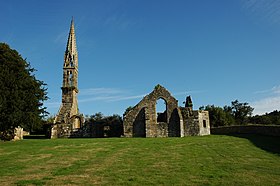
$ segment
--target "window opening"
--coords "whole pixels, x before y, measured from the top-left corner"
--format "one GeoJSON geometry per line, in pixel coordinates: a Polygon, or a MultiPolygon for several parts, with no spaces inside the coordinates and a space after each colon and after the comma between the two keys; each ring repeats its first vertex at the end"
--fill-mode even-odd
{"type": "Polygon", "coordinates": [[[161,98],[157,100],[156,105],[157,121],[158,122],[167,122],[167,108],[166,101],[163,99],[161,98]]]}
{"type": "Polygon", "coordinates": [[[207,124],[206,120],[203,120],[203,127],[206,128],[207,124]]]}

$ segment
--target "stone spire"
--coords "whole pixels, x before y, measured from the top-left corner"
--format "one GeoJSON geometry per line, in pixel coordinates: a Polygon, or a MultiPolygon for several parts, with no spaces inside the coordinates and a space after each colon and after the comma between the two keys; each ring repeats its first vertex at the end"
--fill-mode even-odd
{"type": "Polygon", "coordinates": [[[63,87],[71,87],[76,88],[77,93],[78,91],[77,85],[78,71],[78,54],[76,44],[75,30],[74,25],[74,21],[72,17],[71,24],[68,39],[64,57],[64,67],[63,65],[64,72],[67,74],[64,74],[63,83],[63,87]],[[68,78],[65,78],[65,76],[67,77],[68,75],[68,78]]]}
{"type": "Polygon", "coordinates": [[[78,68],[78,54],[76,44],[75,30],[74,25],[74,21],[72,17],[71,23],[70,30],[67,43],[65,54],[65,60],[64,67],[70,66],[78,68]]]}
{"type": "Polygon", "coordinates": [[[72,17],[71,24],[67,44],[64,56],[63,75],[63,81],[61,89],[62,89],[62,103],[54,121],[54,124],[67,124],[69,131],[70,129],[69,133],[65,134],[64,137],[67,137],[72,132],[76,129],[80,128],[83,121],[83,116],[79,113],[78,106],[77,98],[78,90],[78,54],[76,45],[76,41],[74,23],[73,19],[72,17]]]}

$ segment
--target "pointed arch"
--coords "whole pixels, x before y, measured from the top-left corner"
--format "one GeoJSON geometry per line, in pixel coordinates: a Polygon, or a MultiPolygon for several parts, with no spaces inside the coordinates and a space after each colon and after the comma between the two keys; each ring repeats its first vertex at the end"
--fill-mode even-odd
{"type": "Polygon", "coordinates": [[[160,97],[159,97],[156,102],[156,110],[157,118],[157,122],[167,122],[167,104],[165,99],[160,97]]]}
{"type": "Polygon", "coordinates": [[[157,85],[151,93],[146,96],[134,107],[130,111],[124,115],[124,135],[128,137],[132,137],[136,136],[141,137],[167,137],[182,136],[183,132],[182,122],[182,117],[179,113],[178,101],[163,87],[161,85],[157,85]],[[161,104],[162,106],[158,105],[161,104]]]}

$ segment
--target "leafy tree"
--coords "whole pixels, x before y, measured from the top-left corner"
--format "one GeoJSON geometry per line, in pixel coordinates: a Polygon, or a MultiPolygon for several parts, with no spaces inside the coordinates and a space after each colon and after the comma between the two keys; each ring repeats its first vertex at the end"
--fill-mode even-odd
{"type": "Polygon", "coordinates": [[[212,127],[227,126],[232,125],[236,122],[235,121],[233,117],[230,113],[225,111],[223,108],[215,106],[216,105],[208,105],[205,107],[200,107],[200,110],[205,110],[209,112],[209,116],[211,128],[212,127]]]}
{"type": "Polygon", "coordinates": [[[266,116],[269,118],[270,118],[271,122],[270,124],[280,125],[280,111],[274,110],[276,111],[274,111],[270,113],[265,115],[266,116]]]}
{"type": "Polygon", "coordinates": [[[43,121],[48,124],[52,124],[53,123],[56,116],[54,115],[48,115],[48,116],[43,118],[43,121]]]}
{"type": "MultiPolygon", "coordinates": [[[[231,112],[234,117],[237,124],[245,124],[250,120],[248,120],[252,115],[254,108],[252,108],[249,104],[245,102],[246,103],[241,103],[237,100],[231,102],[231,112]]],[[[230,110],[228,106],[229,112],[230,110]]]]}
{"type": "Polygon", "coordinates": [[[102,121],[100,120],[104,119],[104,115],[100,112],[96,113],[90,116],[90,120],[95,121],[102,121]]]}
{"type": "Polygon", "coordinates": [[[224,106],[223,108],[212,105],[207,105],[205,108],[204,106],[200,107],[200,110],[205,110],[209,111],[209,115],[210,123],[211,127],[215,127],[224,126],[245,124],[250,121],[249,120],[251,116],[254,109],[247,103],[241,103],[237,100],[231,102],[231,106],[224,106]]]}
{"type": "Polygon", "coordinates": [[[123,122],[122,117],[116,114],[114,114],[111,116],[105,116],[100,112],[98,112],[86,118],[86,120],[85,125],[89,125],[92,126],[92,129],[94,137],[120,137],[122,134],[123,136],[123,122]]]}
{"type": "Polygon", "coordinates": [[[42,117],[47,114],[46,109],[43,105],[43,101],[48,99],[46,90],[44,82],[36,79],[34,73],[35,69],[31,67],[29,63],[24,60],[16,50],[11,49],[8,45],[4,43],[0,43],[0,111],[0,131],[3,131],[20,126],[29,131],[41,127],[42,121],[42,117]]]}
{"type": "Polygon", "coordinates": [[[250,123],[257,124],[265,124],[276,125],[280,125],[280,111],[275,110],[275,111],[261,115],[252,116],[250,119],[250,123]]]}

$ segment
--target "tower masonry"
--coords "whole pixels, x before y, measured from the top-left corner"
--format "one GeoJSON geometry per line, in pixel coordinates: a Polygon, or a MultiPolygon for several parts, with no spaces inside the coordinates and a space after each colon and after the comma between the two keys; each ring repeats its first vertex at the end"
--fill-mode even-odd
{"type": "Polygon", "coordinates": [[[67,137],[71,137],[72,134],[80,128],[83,122],[83,115],[79,113],[77,97],[78,91],[79,93],[78,86],[78,54],[77,50],[74,22],[72,18],[66,49],[64,56],[63,73],[63,80],[61,90],[62,88],[62,102],[58,113],[55,118],[51,133],[51,138],[67,137]]]}

